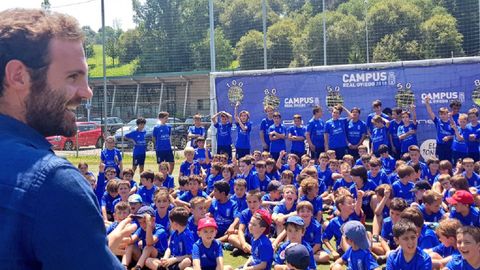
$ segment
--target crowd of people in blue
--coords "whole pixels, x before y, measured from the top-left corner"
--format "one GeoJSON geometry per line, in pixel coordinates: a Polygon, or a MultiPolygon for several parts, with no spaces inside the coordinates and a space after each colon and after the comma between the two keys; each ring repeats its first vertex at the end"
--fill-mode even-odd
{"type": "Polygon", "coordinates": [[[123,167],[121,152],[115,148],[113,136],[106,139],[106,148],[102,151],[98,177],[89,172],[87,163],[78,164],[79,169],[90,183],[99,201],[108,233],[130,215],[139,228],[132,234],[125,252],[117,254],[126,269],[232,269],[223,261],[223,252],[230,252],[234,256],[248,256],[241,269],[316,269],[318,264],[329,264],[331,269],[365,270],[370,269],[444,269],[455,270],[480,269],[480,178],[478,109],[472,108],[461,114],[461,102],[454,101],[434,113],[427,96],[424,107],[436,127],[436,156],[423,160],[418,146],[416,108],[383,110],[381,100],[374,101],[366,122],[360,120],[361,110],[337,105],[330,109],[331,119],[323,121],[324,112],[320,106],[313,107],[311,119],[304,126],[303,115],[293,115],[293,126],[287,128],[283,123],[281,114],[269,106],[265,107],[265,117],[260,124],[260,134],[251,134],[252,124],[248,110],[238,111],[238,103],[232,115],[222,110],[211,117],[213,127],[216,131],[215,154],[211,153],[205,139],[207,133],[198,114],[194,116],[194,126],[189,128],[190,145],[183,150],[185,159],[180,166],[178,180],[172,174],[175,164],[170,140],[171,132],[167,112],[158,113],[159,123],[153,130],[158,171],[144,170],[146,156],[145,119],[139,117],[136,130],[125,136],[134,142],[132,169],[123,167]],[[251,149],[252,136],[259,136],[263,149],[251,149]],[[236,125],[236,141],[232,141],[232,128],[236,125]],[[288,150],[286,141],[292,141],[288,150]]]}

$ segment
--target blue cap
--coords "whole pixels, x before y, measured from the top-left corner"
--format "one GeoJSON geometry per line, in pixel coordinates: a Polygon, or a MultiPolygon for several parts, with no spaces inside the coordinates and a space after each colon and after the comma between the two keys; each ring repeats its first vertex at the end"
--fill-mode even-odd
{"type": "Polygon", "coordinates": [[[289,264],[297,269],[308,269],[310,262],[310,255],[307,248],[304,245],[296,243],[293,243],[288,246],[287,247],[285,251],[285,261],[289,264]]]}
{"type": "Polygon", "coordinates": [[[342,226],[341,228],[342,232],[346,237],[347,238],[351,240],[361,249],[365,250],[369,249],[370,244],[369,244],[365,227],[361,222],[353,220],[354,221],[349,221],[342,226]]]}
{"type": "Polygon", "coordinates": [[[148,206],[143,206],[136,212],[138,213],[133,214],[132,217],[137,218],[142,218],[146,216],[147,215],[151,215],[149,216],[155,217],[155,211],[152,207],[148,206]]]}
{"type": "Polygon", "coordinates": [[[286,224],[291,223],[301,226],[305,226],[304,220],[301,217],[297,216],[291,216],[287,218],[286,223],[286,224]]]}

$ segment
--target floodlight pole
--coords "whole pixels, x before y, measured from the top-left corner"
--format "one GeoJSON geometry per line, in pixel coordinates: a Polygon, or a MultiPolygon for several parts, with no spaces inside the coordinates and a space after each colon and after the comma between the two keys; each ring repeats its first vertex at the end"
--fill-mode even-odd
{"type": "Polygon", "coordinates": [[[366,59],[368,64],[369,62],[369,43],[368,26],[368,0],[366,0],[364,1],[365,5],[365,24],[366,38],[366,59]]]}
{"type": "Polygon", "coordinates": [[[104,137],[107,133],[107,120],[106,122],[107,116],[107,89],[106,68],[106,58],[105,45],[106,41],[105,20],[104,0],[101,0],[101,9],[102,31],[102,51],[103,73],[103,88],[104,104],[103,109],[104,113],[103,118],[103,131],[104,137]]]}
{"type": "MultiPolygon", "coordinates": [[[[210,53],[211,71],[214,72],[216,71],[216,61],[215,42],[215,36],[214,17],[214,5],[213,0],[209,0],[209,13],[210,33],[210,53]]],[[[163,88],[163,83],[162,86],[163,88]]]]}
{"type": "Polygon", "coordinates": [[[327,40],[326,35],[326,22],[325,5],[325,0],[322,0],[322,5],[323,23],[323,47],[324,61],[324,65],[327,65],[327,49],[326,44],[327,40]]]}
{"type": "Polygon", "coordinates": [[[263,30],[263,40],[264,58],[264,69],[267,69],[267,17],[266,4],[265,0],[262,0],[262,12],[263,30]]]}

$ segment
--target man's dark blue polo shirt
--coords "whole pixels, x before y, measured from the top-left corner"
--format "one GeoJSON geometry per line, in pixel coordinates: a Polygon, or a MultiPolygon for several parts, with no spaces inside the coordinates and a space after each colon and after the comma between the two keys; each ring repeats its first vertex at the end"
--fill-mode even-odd
{"type": "Polygon", "coordinates": [[[78,170],[67,161],[58,157],[50,150],[51,146],[42,135],[28,126],[10,117],[0,114],[0,269],[123,269],[120,263],[107,247],[105,229],[101,216],[97,200],[91,188],[78,170]]]}

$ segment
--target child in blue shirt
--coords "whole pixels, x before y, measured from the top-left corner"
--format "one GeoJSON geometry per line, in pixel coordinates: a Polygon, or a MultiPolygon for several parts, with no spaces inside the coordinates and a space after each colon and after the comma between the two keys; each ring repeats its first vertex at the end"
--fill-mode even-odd
{"type": "Polygon", "coordinates": [[[435,157],[432,157],[427,160],[427,168],[428,166],[427,174],[425,177],[426,180],[432,185],[433,185],[435,180],[439,174],[439,166],[440,160],[435,157]]]}
{"type": "Polygon", "coordinates": [[[273,248],[271,243],[268,237],[270,226],[272,221],[270,215],[269,211],[262,209],[258,209],[253,214],[248,225],[251,236],[251,255],[245,263],[243,269],[250,269],[249,267],[255,266],[255,269],[271,269],[272,264],[273,260],[273,248]]]}
{"type": "Polygon", "coordinates": [[[474,160],[471,158],[466,158],[462,160],[462,169],[463,167],[464,171],[462,174],[467,180],[470,187],[476,187],[480,186],[480,175],[475,172],[474,169],[474,160]]]}
{"type": "Polygon", "coordinates": [[[331,190],[333,186],[332,173],[328,166],[328,161],[329,161],[328,157],[326,153],[321,153],[319,156],[319,163],[316,167],[319,181],[323,181],[327,189],[327,190],[331,190]]]}
{"type": "Polygon", "coordinates": [[[281,115],[279,112],[275,112],[273,115],[274,124],[269,127],[268,130],[269,137],[270,141],[270,153],[272,157],[274,160],[278,160],[278,156],[279,157],[282,150],[286,151],[286,143],[285,141],[287,132],[286,127],[282,124],[281,115]]]}
{"type": "Polygon", "coordinates": [[[350,112],[352,118],[348,121],[346,129],[348,145],[348,153],[356,159],[360,158],[359,157],[358,147],[363,144],[367,134],[367,127],[366,123],[359,119],[360,113],[360,109],[357,107],[353,107],[350,112]]]}
{"type": "Polygon", "coordinates": [[[192,199],[198,196],[198,197],[202,197],[208,199],[210,198],[206,192],[202,189],[201,185],[203,181],[201,177],[202,176],[195,175],[191,175],[190,177],[189,175],[188,186],[188,191],[181,195],[182,196],[177,197],[175,201],[177,205],[188,206],[191,199],[192,199]]]}
{"type": "Polygon", "coordinates": [[[138,191],[138,186],[137,182],[133,179],[134,173],[133,169],[129,168],[125,169],[124,168],[122,175],[122,179],[129,182],[130,184],[130,186],[129,195],[134,194],[138,191]]]}
{"type": "Polygon", "coordinates": [[[234,210],[235,203],[229,199],[229,195],[230,187],[228,182],[223,181],[219,181],[214,184],[213,196],[214,198],[211,202],[210,206],[208,211],[216,221],[218,225],[218,233],[215,238],[218,238],[224,236],[228,228],[233,222],[236,214],[234,210]]]}
{"type": "Polygon", "coordinates": [[[412,191],[410,191],[414,188],[415,174],[415,170],[411,166],[405,165],[401,165],[397,170],[398,175],[400,179],[392,184],[393,192],[394,197],[402,198],[406,200],[408,204],[414,203],[414,195],[412,191]]]}
{"type": "Polygon", "coordinates": [[[222,243],[214,238],[217,233],[217,224],[213,218],[206,217],[199,220],[198,227],[198,234],[200,239],[193,244],[192,257],[192,270],[207,270],[224,269],[228,270],[233,269],[229,266],[224,266],[222,244],[222,243]]]}
{"type": "Polygon", "coordinates": [[[155,144],[157,163],[158,164],[165,161],[170,164],[170,169],[169,173],[170,175],[173,171],[175,163],[171,143],[171,137],[172,127],[167,124],[169,116],[169,113],[163,111],[158,114],[158,118],[160,123],[154,127],[152,135],[152,139],[155,144]]]}
{"type": "Polygon", "coordinates": [[[206,181],[207,185],[206,189],[206,193],[210,195],[213,191],[214,184],[219,181],[223,179],[221,172],[222,168],[222,164],[219,162],[214,162],[211,167],[210,169],[210,173],[207,177],[206,181]]]}
{"type": "Polygon", "coordinates": [[[207,135],[205,127],[202,126],[201,120],[202,116],[198,114],[197,114],[193,116],[194,126],[190,126],[188,129],[188,134],[187,136],[189,140],[190,138],[190,146],[197,148],[197,144],[196,140],[200,137],[204,137],[207,135]]]}
{"type": "Polygon", "coordinates": [[[468,145],[467,143],[469,139],[469,133],[467,127],[467,114],[460,114],[458,120],[459,127],[455,124],[452,118],[450,120],[450,124],[453,129],[455,133],[452,144],[451,148],[452,152],[452,164],[456,164],[458,160],[468,157],[468,145]]]}
{"type": "Polygon", "coordinates": [[[449,119],[449,110],[445,107],[441,107],[438,111],[439,118],[436,116],[431,107],[430,102],[431,99],[428,95],[425,99],[426,108],[431,120],[434,122],[436,130],[436,154],[439,160],[451,160],[451,150],[452,140],[454,135],[454,131],[450,124],[449,119]]]}
{"type": "Polygon", "coordinates": [[[124,137],[134,142],[133,153],[133,171],[135,172],[138,165],[141,174],[144,170],[144,167],[146,155],[146,142],[145,138],[146,132],[145,128],[146,122],[145,118],[139,117],[136,121],[137,129],[134,130],[126,134],[124,137]]]}
{"type": "Polygon", "coordinates": [[[196,161],[194,159],[195,150],[191,147],[185,147],[184,152],[185,160],[181,163],[180,167],[179,176],[181,176],[200,175],[202,172],[200,164],[196,161]]]}
{"type": "Polygon", "coordinates": [[[220,111],[212,116],[211,120],[212,120],[213,125],[217,130],[217,153],[223,153],[228,155],[228,159],[231,160],[232,156],[232,138],[231,134],[232,126],[232,115],[224,111],[220,111]],[[218,116],[220,116],[220,122],[218,122],[218,116]]]}
{"type": "Polygon", "coordinates": [[[199,137],[195,140],[197,147],[198,148],[195,148],[194,158],[193,159],[199,163],[202,168],[203,169],[207,171],[210,167],[211,159],[212,159],[211,152],[205,146],[205,138],[203,137],[199,137]]]}
{"type": "Polygon", "coordinates": [[[401,117],[402,111],[404,111],[400,108],[397,107],[392,109],[392,119],[390,122],[388,129],[389,139],[393,156],[396,160],[400,159],[400,153],[401,145],[400,141],[398,137],[398,129],[403,123],[401,117]]]}
{"type": "Polygon", "coordinates": [[[383,184],[391,184],[386,173],[385,172],[382,168],[382,164],[381,160],[376,158],[372,158],[368,163],[370,169],[367,174],[369,180],[370,180],[377,186],[383,184]]]}
{"type": "Polygon", "coordinates": [[[440,222],[440,220],[444,218],[445,212],[442,208],[442,204],[443,196],[439,193],[435,191],[431,190],[427,190],[423,193],[422,200],[423,204],[419,205],[419,210],[421,211],[424,218],[425,222],[431,223],[436,222],[440,222]]]}
{"type": "Polygon", "coordinates": [[[140,180],[142,185],[138,190],[137,194],[139,194],[142,198],[143,202],[145,205],[149,205],[153,203],[153,196],[155,192],[158,188],[153,184],[154,174],[152,171],[148,170],[143,172],[140,176],[140,180]]]}
{"type": "Polygon", "coordinates": [[[257,171],[253,174],[254,182],[259,184],[259,188],[263,195],[267,192],[268,183],[269,184],[271,180],[270,179],[266,174],[266,162],[262,160],[261,160],[255,163],[255,171],[257,171]]]}
{"type": "Polygon", "coordinates": [[[300,159],[297,155],[293,154],[288,154],[288,156],[286,151],[282,150],[280,153],[279,157],[277,160],[276,165],[280,172],[281,173],[282,173],[287,170],[293,172],[293,178],[295,181],[298,175],[299,175],[301,171],[301,167],[299,163],[300,159]],[[285,156],[287,156],[286,164],[282,164],[285,156]]]}
{"type": "Polygon", "coordinates": [[[279,205],[275,206],[273,210],[272,219],[275,223],[277,232],[281,232],[283,230],[283,226],[287,218],[290,216],[296,215],[297,191],[294,185],[285,185],[283,188],[283,202],[279,205]]]}
{"type": "Polygon", "coordinates": [[[288,130],[288,138],[291,142],[291,148],[290,153],[297,155],[300,159],[305,153],[305,137],[306,129],[302,124],[302,119],[301,115],[297,114],[296,113],[293,117],[294,126],[290,127],[288,130]]]}
{"type": "Polygon", "coordinates": [[[314,106],[312,110],[313,117],[309,121],[307,127],[307,132],[305,133],[307,144],[308,142],[309,149],[311,153],[311,158],[317,161],[320,154],[325,151],[324,143],[325,123],[321,118],[323,114],[322,108],[319,106],[314,106]]]}
{"type": "Polygon", "coordinates": [[[142,206],[136,214],[132,215],[140,226],[131,237],[130,245],[128,246],[122,259],[122,265],[128,266],[133,258],[137,263],[133,269],[138,270],[142,269],[146,264],[147,258],[155,258],[164,254],[167,248],[168,235],[164,227],[155,223],[155,214],[153,209],[149,206],[142,206]],[[137,245],[137,241],[141,241],[142,246],[137,245]]]}
{"type": "Polygon", "coordinates": [[[347,244],[350,246],[343,255],[342,257],[337,259],[331,268],[333,270],[343,270],[343,265],[347,265],[347,269],[356,270],[367,270],[380,269],[380,268],[369,249],[370,245],[368,239],[366,230],[364,225],[358,221],[352,220],[354,221],[349,221],[342,226],[342,231],[345,238],[347,244]]]}
{"type": "Polygon", "coordinates": [[[301,190],[304,195],[300,197],[299,202],[303,201],[307,201],[311,203],[313,207],[313,215],[320,223],[322,220],[323,206],[323,202],[322,197],[318,195],[319,193],[319,189],[318,180],[312,177],[308,177],[304,179],[303,179],[301,183],[301,190]]]}
{"type": "Polygon", "coordinates": [[[429,255],[417,246],[418,238],[416,226],[410,221],[406,219],[402,219],[393,226],[393,233],[395,242],[401,247],[393,251],[388,256],[387,261],[386,270],[396,270],[400,269],[405,270],[432,270],[432,261],[429,255]]]}
{"type": "Polygon", "coordinates": [[[123,171],[123,165],[122,160],[123,160],[121,152],[119,149],[115,148],[115,137],[111,136],[108,136],[105,141],[105,149],[102,150],[101,155],[101,163],[105,164],[105,168],[113,167],[115,170],[117,175],[121,177],[120,173],[123,171]]]}
{"type": "Polygon", "coordinates": [[[415,105],[411,105],[410,109],[412,114],[412,123],[410,123],[410,112],[406,111],[402,111],[402,119],[403,125],[399,126],[398,131],[398,137],[400,141],[401,145],[401,154],[408,152],[408,147],[412,145],[418,145],[416,133],[417,125],[416,116],[415,105]]]}
{"type": "Polygon", "coordinates": [[[235,203],[234,210],[237,214],[248,208],[247,203],[246,187],[247,185],[246,181],[243,179],[236,179],[234,182],[234,194],[230,196],[232,197],[230,199],[235,203]]]}
{"type": "Polygon", "coordinates": [[[380,154],[380,159],[383,171],[384,171],[387,176],[391,174],[395,169],[395,165],[396,161],[389,153],[389,150],[387,145],[380,145],[378,150],[379,156],[380,154]]]}
{"type": "Polygon", "coordinates": [[[274,109],[271,105],[266,105],[264,108],[265,114],[266,112],[266,117],[262,119],[260,127],[260,137],[262,145],[263,151],[267,151],[268,152],[270,148],[270,141],[268,131],[269,127],[274,124],[273,117],[274,109]]]}
{"type": "Polygon", "coordinates": [[[169,172],[169,163],[167,162],[163,162],[159,164],[159,169],[161,174],[162,173],[164,179],[162,183],[161,182],[161,186],[165,187],[170,191],[168,192],[172,193],[176,190],[174,190],[175,187],[174,178],[173,176],[168,174],[169,172]]]}
{"type": "Polygon", "coordinates": [[[187,226],[188,228],[192,233],[194,241],[195,243],[198,239],[197,230],[198,223],[200,219],[205,217],[208,208],[207,207],[205,198],[201,197],[193,197],[195,198],[191,199],[189,203],[190,207],[191,215],[188,220],[188,224],[187,226]]]}
{"type": "Polygon", "coordinates": [[[324,138],[325,144],[325,150],[334,150],[337,159],[341,159],[346,154],[348,142],[347,141],[347,134],[346,129],[348,120],[345,118],[339,118],[344,108],[340,105],[337,105],[332,108],[332,118],[325,122],[325,128],[324,138]]]}
{"type": "MultiPolygon", "coordinates": [[[[117,227],[119,223],[128,217],[130,213],[130,207],[128,203],[129,202],[120,202],[115,205],[114,215],[113,213],[114,218],[114,222],[109,225],[106,230],[106,234],[108,235],[109,234],[117,227]]],[[[118,255],[120,254],[115,254],[118,255]]]]}
{"type": "Polygon", "coordinates": [[[118,194],[118,181],[116,180],[109,180],[106,186],[106,190],[102,198],[100,206],[101,204],[102,217],[103,215],[104,222],[108,224],[109,222],[113,221],[114,206],[113,202],[119,197],[118,194]]]}
{"type": "Polygon", "coordinates": [[[154,198],[154,205],[156,210],[155,213],[155,220],[156,224],[160,224],[161,225],[166,229],[168,235],[169,233],[170,224],[168,215],[172,208],[172,203],[170,200],[170,195],[168,191],[169,190],[164,187],[162,187],[155,193],[154,198]]]}
{"type": "Polygon", "coordinates": [[[248,111],[242,110],[238,115],[237,110],[240,103],[237,103],[234,110],[235,122],[237,129],[237,139],[235,144],[236,156],[237,160],[245,156],[250,154],[251,147],[250,142],[250,133],[252,129],[252,123],[248,120],[250,119],[250,115],[248,111]]]}
{"type": "Polygon", "coordinates": [[[460,255],[459,251],[456,244],[456,231],[463,226],[457,219],[446,219],[441,221],[435,231],[438,236],[441,243],[431,249],[426,251],[432,259],[432,264],[435,269],[440,269],[449,262],[453,258],[451,256],[460,255]]]}
{"type": "Polygon", "coordinates": [[[374,127],[371,132],[371,148],[373,153],[377,156],[378,156],[378,150],[379,146],[383,144],[389,146],[390,148],[390,143],[388,133],[388,127],[390,122],[386,119],[385,119],[378,115],[376,115],[372,118],[372,122],[374,127]]]}
{"type": "Polygon", "coordinates": [[[457,190],[452,196],[446,199],[449,204],[450,204],[452,208],[450,211],[450,218],[455,218],[459,220],[464,226],[480,226],[480,222],[479,218],[480,216],[479,211],[474,205],[474,198],[472,194],[468,191],[464,190],[457,190]]]}
{"type": "Polygon", "coordinates": [[[446,266],[443,270],[476,270],[480,269],[480,258],[478,255],[478,251],[480,248],[480,227],[466,226],[457,230],[457,243],[461,256],[454,256],[450,262],[446,266]]]}
{"type": "Polygon", "coordinates": [[[374,182],[369,179],[368,180],[367,171],[363,166],[356,166],[352,168],[351,173],[354,184],[349,190],[355,199],[360,200],[358,195],[361,191],[363,194],[362,199],[362,209],[364,213],[367,218],[373,218],[373,213],[376,206],[370,204],[372,197],[375,193],[375,190],[377,186],[374,182]]]}
{"type": "Polygon", "coordinates": [[[421,249],[427,249],[432,248],[436,246],[440,243],[434,231],[428,226],[424,223],[424,219],[419,209],[415,205],[407,208],[401,213],[400,218],[409,220],[414,223],[417,229],[418,241],[418,247],[421,249]]]}
{"type": "Polygon", "coordinates": [[[468,141],[467,146],[468,144],[468,154],[469,158],[471,158],[475,161],[479,161],[480,159],[479,144],[479,137],[476,136],[477,132],[480,128],[480,126],[478,120],[479,113],[477,108],[472,108],[468,110],[468,118],[469,122],[467,125],[468,135],[469,133],[468,141]]]}
{"type": "MultiPolygon", "coordinates": [[[[381,233],[380,244],[384,254],[388,254],[389,251],[397,248],[397,244],[394,239],[393,230],[393,226],[400,220],[400,216],[403,210],[405,210],[408,206],[407,202],[401,198],[392,198],[389,208],[389,216],[383,219],[381,227],[381,233]]],[[[379,245],[376,243],[374,243],[374,247],[379,245]]]]}
{"type": "Polygon", "coordinates": [[[187,227],[189,212],[185,207],[176,207],[171,210],[169,214],[171,234],[168,246],[162,258],[160,259],[153,257],[148,258],[145,265],[150,269],[184,269],[187,267],[191,266],[191,258],[194,241],[192,232],[187,227]]]}
{"type": "Polygon", "coordinates": [[[279,205],[282,198],[281,190],[283,186],[282,186],[280,182],[276,180],[271,180],[273,181],[270,181],[267,187],[267,194],[262,195],[262,206],[269,210],[271,212],[273,212],[273,208],[277,205],[279,205]]]}
{"type": "Polygon", "coordinates": [[[254,171],[252,170],[253,164],[253,158],[249,155],[247,155],[239,160],[239,168],[240,173],[237,178],[241,178],[246,180],[247,184],[247,191],[254,190],[260,190],[258,178],[254,177],[254,171]]]}

